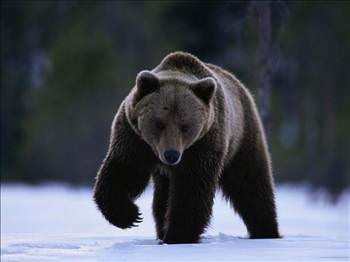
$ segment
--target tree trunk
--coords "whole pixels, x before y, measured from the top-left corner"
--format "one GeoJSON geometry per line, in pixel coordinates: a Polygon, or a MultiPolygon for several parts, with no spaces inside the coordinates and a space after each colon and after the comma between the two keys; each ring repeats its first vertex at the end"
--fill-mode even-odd
{"type": "Polygon", "coordinates": [[[271,6],[269,1],[258,1],[253,3],[254,4],[258,22],[259,51],[258,78],[259,85],[258,90],[258,100],[259,110],[265,130],[267,138],[269,139],[270,131],[270,116],[269,118],[270,110],[271,82],[273,68],[272,61],[272,38],[271,15],[271,6]]]}

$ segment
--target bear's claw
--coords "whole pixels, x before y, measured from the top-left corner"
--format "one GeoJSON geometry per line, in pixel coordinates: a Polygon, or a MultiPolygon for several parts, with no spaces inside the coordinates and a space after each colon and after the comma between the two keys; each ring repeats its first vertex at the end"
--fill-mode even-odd
{"type": "Polygon", "coordinates": [[[115,226],[122,229],[126,229],[139,226],[137,224],[141,223],[144,219],[140,216],[143,215],[138,211],[138,207],[133,204],[127,208],[123,208],[124,211],[120,211],[116,214],[113,215],[115,216],[109,216],[105,215],[109,222],[115,226]]]}

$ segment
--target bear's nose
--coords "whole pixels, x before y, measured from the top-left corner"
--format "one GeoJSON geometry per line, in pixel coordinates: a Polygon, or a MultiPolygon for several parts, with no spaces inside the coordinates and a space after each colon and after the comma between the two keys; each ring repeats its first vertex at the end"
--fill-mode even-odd
{"type": "Polygon", "coordinates": [[[166,161],[170,164],[173,164],[177,162],[180,156],[180,153],[178,151],[174,150],[168,150],[164,152],[164,157],[166,161]]]}

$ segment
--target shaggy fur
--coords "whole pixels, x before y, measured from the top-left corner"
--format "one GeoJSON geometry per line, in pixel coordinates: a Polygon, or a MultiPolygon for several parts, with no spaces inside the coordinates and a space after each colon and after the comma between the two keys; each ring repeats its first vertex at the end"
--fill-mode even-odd
{"type": "Polygon", "coordinates": [[[112,125],[110,145],[107,155],[98,173],[94,190],[94,199],[101,212],[110,223],[120,228],[127,228],[137,225],[141,220],[139,211],[134,201],[144,190],[152,176],[154,184],[153,214],[155,219],[158,238],[165,243],[190,243],[197,242],[209,223],[216,189],[220,188],[226,198],[242,218],[247,228],[251,238],[279,238],[273,188],[273,182],[270,159],[262,126],[255,104],[248,90],[233,75],[217,66],[206,64],[188,53],[177,52],[168,55],[153,71],[143,71],[138,75],[135,86],[120,106],[112,125]],[[173,165],[167,164],[163,153],[170,148],[180,153],[179,161],[173,165]]]}

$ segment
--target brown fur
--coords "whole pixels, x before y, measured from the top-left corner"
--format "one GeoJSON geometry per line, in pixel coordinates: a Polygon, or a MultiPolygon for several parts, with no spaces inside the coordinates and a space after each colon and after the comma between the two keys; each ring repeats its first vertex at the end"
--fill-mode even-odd
{"type": "Polygon", "coordinates": [[[113,123],[109,150],[96,179],[94,198],[99,208],[109,222],[118,227],[123,228],[131,227],[140,221],[137,207],[133,202],[136,197],[142,193],[152,175],[155,186],[153,208],[158,238],[166,243],[180,243],[197,242],[210,220],[216,187],[222,189],[224,195],[243,219],[252,238],[272,238],[279,237],[274,197],[271,163],[261,122],[254,101],[248,90],[233,75],[217,66],[206,64],[188,53],[177,52],[169,55],[153,70],[141,72],[137,78],[135,86],[120,107],[113,123]],[[179,152],[180,156],[177,162],[170,166],[163,153],[171,149],[179,152]]]}

